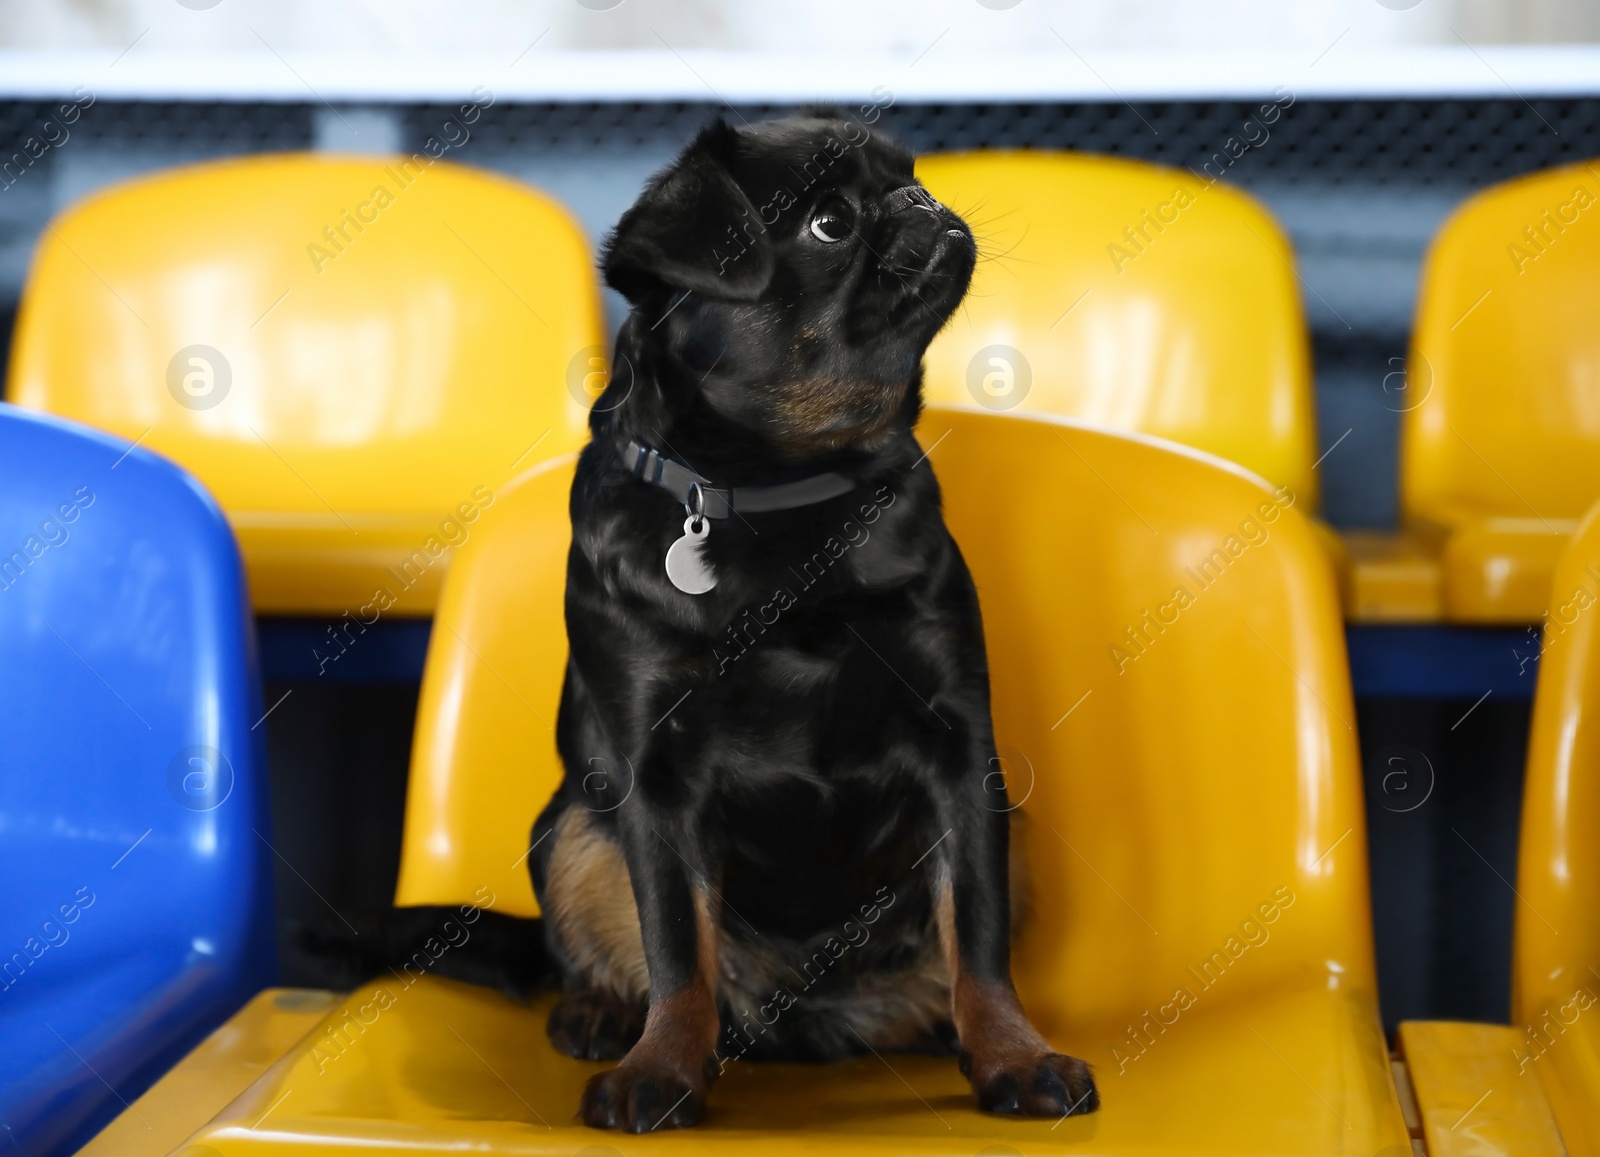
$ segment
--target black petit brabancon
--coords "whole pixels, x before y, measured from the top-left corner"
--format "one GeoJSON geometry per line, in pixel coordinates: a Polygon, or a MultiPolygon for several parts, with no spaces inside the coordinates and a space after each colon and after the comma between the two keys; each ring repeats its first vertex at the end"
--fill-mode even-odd
{"type": "Polygon", "coordinates": [[[939,485],[912,432],[921,408],[921,357],[966,293],[977,251],[969,226],[916,182],[912,154],[854,120],[813,112],[747,128],[707,127],[624,215],[604,250],[604,277],[632,304],[573,484],[566,610],[570,655],[556,733],[566,781],[535,824],[530,869],[567,990],[548,1022],[552,1041],[573,1056],[622,1062],[589,1082],[580,1111],[587,1124],[638,1132],[699,1122],[711,1080],[735,1057],[824,1060],[872,1050],[956,1051],[984,1110],[1054,1117],[1099,1105],[1088,1065],[1053,1051],[1024,1015],[1012,984],[1008,814],[987,783],[995,757],[982,622],[972,578],[941,516],[939,485]]]}

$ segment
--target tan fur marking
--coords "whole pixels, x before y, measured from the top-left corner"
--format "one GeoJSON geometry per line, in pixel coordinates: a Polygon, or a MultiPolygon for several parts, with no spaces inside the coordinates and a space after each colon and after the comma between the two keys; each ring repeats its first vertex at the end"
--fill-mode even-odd
{"type": "Polygon", "coordinates": [[[784,433],[802,454],[854,444],[874,447],[892,426],[905,395],[905,385],[879,386],[826,377],[794,379],[784,384],[777,400],[777,411],[788,426],[784,433]],[[853,419],[845,425],[840,422],[841,414],[853,419]]]}
{"type": "Polygon", "coordinates": [[[642,1004],[648,999],[649,979],[637,909],[622,848],[595,829],[589,813],[581,807],[570,807],[557,822],[546,887],[545,913],[571,960],[593,986],[607,989],[626,999],[642,1004]]]}
{"type": "MultiPolygon", "coordinates": [[[[545,896],[545,912],[568,955],[589,984],[641,1005],[648,1003],[649,977],[630,877],[620,847],[597,830],[588,811],[572,807],[557,822],[545,896]]],[[[838,1013],[876,1048],[913,1048],[945,1015],[951,1015],[956,994],[951,967],[946,890],[937,906],[939,947],[929,946],[907,970],[861,978],[854,994],[839,1001],[838,1013]]],[[[696,891],[701,976],[718,978],[734,1010],[750,1017],[775,989],[790,982],[789,969],[759,941],[732,939],[725,942],[712,910],[713,898],[696,891]]],[[[1013,936],[1022,927],[1028,910],[1027,821],[1020,811],[1012,813],[1009,874],[1013,936]]],[[[660,1016],[699,1018],[703,1014],[679,1002],[660,1016]]]]}
{"type": "Polygon", "coordinates": [[[970,1076],[975,1086],[1022,1060],[1042,1057],[1053,1052],[1027,1018],[1011,984],[974,978],[961,964],[956,938],[952,887],[948,881],[941,884],[936,904],[937,923],[948,970],[952,976],[951,995],[952,1018],[963,1049],[971,1058],[970,1076]]]}

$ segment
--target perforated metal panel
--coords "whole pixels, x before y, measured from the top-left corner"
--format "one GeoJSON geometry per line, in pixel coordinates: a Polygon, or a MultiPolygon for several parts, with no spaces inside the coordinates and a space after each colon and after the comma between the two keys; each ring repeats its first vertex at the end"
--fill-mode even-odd
{"type": "MultiPolygon", "coordinates": [[[[1248,182],[1253,176],[1335,182],[1476,185],[1600,153],[1600,98],[1525,101],[1510,98],[1484,101],[1293,101],[1266,127],[1267,135],[1234,164],[1227,177],[1248,182]]],[[[1258,120],[1262,102],[1230,101],[1129,106],[1118,102],[1087,104],[901,104],[885,110],[881,123],[912,149],[923,151],[1002,147],[1060,148],[1112,153],[1178,166],[1198,167],[1225,150],[1229,137],[1244,139],[1246,121],[1258,120]]],[[[498,105],[487,111],[474,133],[478,148],[540,151],[591,148],[610,150],[675,146],[716,115],[753,121],[793,111],[789,107],[622,103],[498,105]]],[[[406,120],[419,140],[456,113],[454,106],[432,105],[409,109],[406,120]]]]}
{"type": "MultiPolygon", "coordinates": [[[[1296,247],[1314,344],[1323,449],[1345,438],[1323,466],[1324,510],[1337,525],[1392,525],[1397,418],[1381,385],[1405,351],[1422,252],[1448,211],[1473,190],[1519,174],[1600,154],[1600,98],[1397,101],[1296,100],[1284,89],[1272,112],[1262,113],[1263,101],[1045,104],[900,104],[884,109],[879,124],[918,152],[989,147],[1041,147],[1103,152],[1206,171],[1250,189],[1282,219],[1296,247]]],[[[55,114],[60,102],[0,102],[0,283],[0,319],[14,307],[34,241],[53,212],[102,184],[170,164],[256,151],[315,147],[318,121],[332,115],[320,104],[209,104],[99,101],[82,112],[63,139],[34,159],[23,146],[55,114]]],[[[722,107],[712,102],[494,103],[461,130],[459,104],[387,105],[402,147],[419,150],[430,136],[456,141],[447,158],[490,168],[546,188],[570,206],[596,240],[610,227],[649,176],[714,116],[753,121],[793,111],[785,105],[722,107]]],[[[620,319],[621,302],[611,299],[612,322],[620,319]]]]}
{"type": "MultiPolygon", "coordinates": [[[[1268,127],[1268,137],[1239,160],[1229,178],[1248,180],[1252,174],[1333,181],[1397,181],[1408,184],[1479,184],[1600,153],[1600,98],[1523,101],[1509,97],[1503,100],[1393,101],[1295,101],[1268,127]]],[[[1181,166],[1200,166],[1255,117],[1262,102],[1157,103],[896,105],[883,112],[882,125],[917,151],[998,147],[1070,148],[1118,154],[1181,166]]],[[[755,120],[793,110],[778,106],[719,107],[713,103],[498,104],[485,112],[468,148],[494,150],[655,149],[680,143],[715,115],[755,120]]],[[[89,142],[199,147],[218,153],[304,147],[310,142],[313,106],[290,104],[208,104],[98,101],[70,127],[71,137],[89,142]]],[[[0,158],[9,157],[54,114],[60,102],[0,101],[0,158]]],[[[456,113],[455,105],[418,105],[400,110],[415,144],[456,113]]]]}

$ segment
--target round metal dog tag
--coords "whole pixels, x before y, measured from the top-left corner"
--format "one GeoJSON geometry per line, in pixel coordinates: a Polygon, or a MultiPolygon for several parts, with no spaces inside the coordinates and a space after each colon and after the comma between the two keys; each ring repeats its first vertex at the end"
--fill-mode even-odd
{"type": "Polygon", "coordinates": [[[716,584],[716,579],[702,553],[702,547],[709,534],[709,519],[690,516],[684,523],[684,535],[672,544],[666,555],[665,567],[668,578],[676,588],[687,594],[698,595],[712,590],[716,584]],[[700,528],[694,529],[697,522],[700,528]]]}

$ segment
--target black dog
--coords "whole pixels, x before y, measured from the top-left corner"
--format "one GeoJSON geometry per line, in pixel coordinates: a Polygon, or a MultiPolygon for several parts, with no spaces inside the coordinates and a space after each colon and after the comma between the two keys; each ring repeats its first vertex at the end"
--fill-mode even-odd
{"type": "Polygon", "coordinates": [[[552,1042],[573,1056],[623,1061],[590,1082],[580,1107],[586,1124],[638,1132],[697,1123],[711,1079],[735,1057],[827,1060],[871,1049],[955,1050],[984,1110],[1054,1117],[1099,1105],[1087,1064],[1052,1051],[1021,1010],[1011,977],[1007,815],[984,782],[995,755],[982,624],[971,576],[941,517],[939,487],[915,439],[924,349],[964,296],[977,253],[969,227],[916,183],[911,154],[852,120],[820,112],[739,130],[720,123],[705,130],[624,215],[605,249],[604,275],[632,304],[573,484],[566,608],[570,652],[557,733],[566,782],[534,826],[532,873],[567,992],[549,1019],[552,1042]]]}

